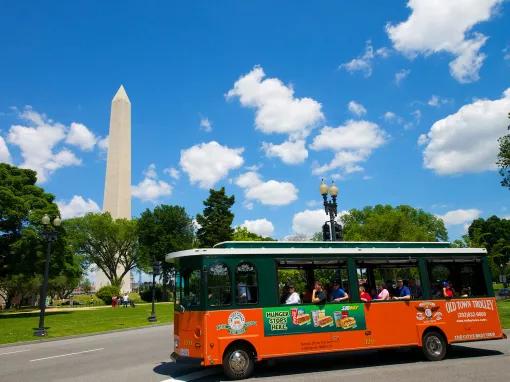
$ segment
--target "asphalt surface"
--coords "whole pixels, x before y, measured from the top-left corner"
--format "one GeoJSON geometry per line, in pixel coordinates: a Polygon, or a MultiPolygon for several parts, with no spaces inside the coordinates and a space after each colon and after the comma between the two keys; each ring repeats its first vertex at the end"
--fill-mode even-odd
{"type": "MultiPolygon", "coordinates": [[[[172,325],[167,325],[128,331],[0,348],[0,382],[21,381],[115,381],[219,381],[224,379],[220,368],[201,368],[189,365],[177,365],[169,360],[170,347],[173,342],[172,325]]],[[[367,351],[280,359],[258,364],[252,380],[299,381],[375,381],[381,382],[398,380],[415,381],[508,381],[510,374],[510,340],[469,343],[452,346],[448,359],[440,362],[426,362],[418,350],[367,351]]]]}

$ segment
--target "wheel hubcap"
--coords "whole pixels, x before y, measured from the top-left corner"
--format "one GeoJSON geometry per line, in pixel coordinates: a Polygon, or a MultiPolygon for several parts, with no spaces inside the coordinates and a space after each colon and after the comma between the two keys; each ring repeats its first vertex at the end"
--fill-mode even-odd
{"type": "Polygon", "coordinates": [[[433,355],[438,356],[441,354],[443,346],[441,340],[437,337],[434,336],[432,337],[427,338],[426,345],[428,352],[433,355]]]}
{"type": "Polygon", "coordinates": [[[249,362],[249,357],[247,353],[241,350],[237,350],[230,355],[229,360],[229,365],[232,370],[236,373],[242,373],[247,369],[249,362]]]}

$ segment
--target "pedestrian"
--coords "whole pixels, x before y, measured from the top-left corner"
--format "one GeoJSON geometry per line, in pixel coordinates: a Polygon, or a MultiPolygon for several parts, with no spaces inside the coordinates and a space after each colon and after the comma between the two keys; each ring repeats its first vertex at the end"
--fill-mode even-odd
{"type": "Polygon", "coordinates": [[[127,308],[128,306],[129,301],[129,297],[127,293],[125,293],[122,299],[123,305],[123,307],[127,308]]]}
{"type": "Polygon", "coordinates": [[[117,304],[117,296],[112,296],[112,308],[115,308],[117,304]]]}

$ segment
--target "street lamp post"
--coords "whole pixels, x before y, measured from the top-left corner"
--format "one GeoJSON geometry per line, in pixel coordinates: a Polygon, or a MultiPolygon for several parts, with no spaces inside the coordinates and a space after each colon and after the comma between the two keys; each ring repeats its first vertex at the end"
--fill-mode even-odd
{"type": "Polygon", "coordinates": [[[320,194],[322,195],[326,214],[329,216],[329,227],[327,221],[323,226],[323,240],[328,241],[327,233],[329,228],[329,240],[332,241],[342,241],[342,228],[339,224],[334,221],[337,215],[337,202],[338,190],[337,186],[333,183],[329,188],[323,179],[320,186],[320,194]],[[331,197],[331,201],[328,200],[328,192],[331,197]]]}
{"type": "MultiPolygon", "coordinates": [[[[41,287],[40,299],[39,304],[40,308],[39,325],[33,334],[36,336],[46,336],[47,332],[44,325],[47,293],[49,274],[49,266],[51,250],[51,243],[55,241],[58,237],[58,233],[55,229],[51,227],[50,218],[46,213],[41,220],[44,228],[41,234],[47,242],[46,254],[43,283],[41,287]]],[[[59,227],[61,223],[60,217],[56,217],[51,224],[55,227],[59,227]]]]}
{"type": "Polygon", "coordinates": [[[149,323],[150,322],[156,322],[157,320],[155,310],[155,280],[156,276],[160,274],[161,270],[161,265],[159,261],[154,261],[153,264],[153,270],[152,275],[153,273],[152,288],[152,309],[151,314],[148,318],[149,323]]]}

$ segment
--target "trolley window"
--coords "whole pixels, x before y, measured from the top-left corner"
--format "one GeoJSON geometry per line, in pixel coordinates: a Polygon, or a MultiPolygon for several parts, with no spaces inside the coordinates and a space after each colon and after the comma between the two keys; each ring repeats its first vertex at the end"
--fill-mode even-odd
{"type": "Polygon", "coordinates": [[[238,304],[256,304],[258,301],[258,296],[257,273],[256,267],[252,264],[247,262],[242,262],[237,265],[236,270],[236,287],[237,291],[236,298],[238,304]]]}
{"type": "Polygon", "coordinates": [[[231,282],[230,271],[227,265],[221,263],[217,263],[212,265],[208,268],[207,275],[208,300],[209,306],[226,306],[231,305],[232,296],[231,289],[231,282]]]}

